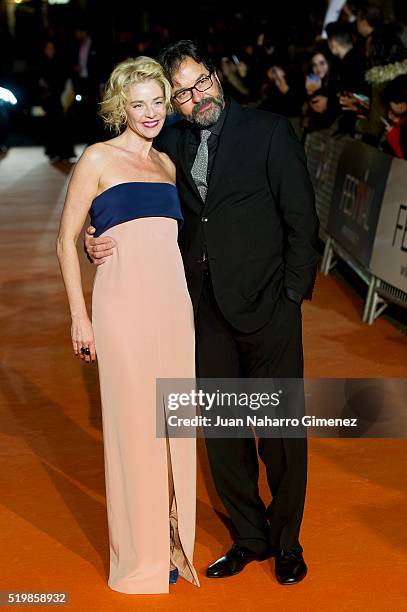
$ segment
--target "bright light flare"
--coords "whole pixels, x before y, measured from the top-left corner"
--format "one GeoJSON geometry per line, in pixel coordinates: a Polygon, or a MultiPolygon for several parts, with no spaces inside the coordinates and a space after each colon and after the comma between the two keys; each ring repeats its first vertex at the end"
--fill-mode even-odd
{"type": "Polygon", "coordinates": [[[14,105],[17,103],[17,100],[13,93],[9,90],[5,88],[1,87],[0,88],[0,100],[11,104],[14,105]]]}

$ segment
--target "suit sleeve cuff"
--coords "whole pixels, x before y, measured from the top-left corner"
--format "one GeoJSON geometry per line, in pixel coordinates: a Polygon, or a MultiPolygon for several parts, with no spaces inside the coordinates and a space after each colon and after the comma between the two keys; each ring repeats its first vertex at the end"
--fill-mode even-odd
{"type": "Polygon", "coordinates": [[[295,302],[299,305],[301,305],[303,300],[303,296],[299,293],[292,289],[288,287],[285,287],[285,293],[287,297],[291,300],[295,302]]]}

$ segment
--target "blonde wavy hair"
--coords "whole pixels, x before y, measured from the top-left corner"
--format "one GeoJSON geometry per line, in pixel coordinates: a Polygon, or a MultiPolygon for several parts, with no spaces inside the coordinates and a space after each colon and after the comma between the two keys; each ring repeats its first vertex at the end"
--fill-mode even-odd
{"type": "Polygon", "coordinates": [[[161,65],[155,60],[146,56],[141,56],[134,58],[128,58],[117,65],[112,72],[106,85],[104,95],[100,107],[99,115],[101,116],[108,127],[117,134],[121,132],[121,130],[127,123],[127,116],[125,111],[125,107],[129,101],[127,95],[128,89],[131,85],[149,80],[155,80],[161,87],[163,91],[167,114],[171,114],[173,110],[171,102],[171,85],[164,75],[161,65]]]}

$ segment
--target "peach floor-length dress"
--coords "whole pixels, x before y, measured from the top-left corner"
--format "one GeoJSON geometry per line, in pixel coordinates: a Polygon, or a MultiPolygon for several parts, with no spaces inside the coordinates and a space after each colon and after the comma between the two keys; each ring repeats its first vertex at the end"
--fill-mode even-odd
{"type": "Polygon", "coordinates": [[[161,438],[156,436],[156,378],[195,378],[193,313],[177,241],[178,223],[183,223],[176,186],[166,183],[127,182],[111,187],[95,198],[90,211],[92,224],[96,227],[96,235],[108,235],[115,240],[117,247],[105,263],[97,268],[93,291],[92,317],[98,361],[102,406],[106,493],[110,551],[109,587],[126,594],[169,593],[170,558],[182,577],[199,587],[199,582],[193,562],[196,498],[196,440],[192,438],[161,438]],[[172,475],[175,493],[171,510],[169,504],[168,465],[172,465],[172,475]],[[167,443],[171,457],[167,461],[167,443]]]}

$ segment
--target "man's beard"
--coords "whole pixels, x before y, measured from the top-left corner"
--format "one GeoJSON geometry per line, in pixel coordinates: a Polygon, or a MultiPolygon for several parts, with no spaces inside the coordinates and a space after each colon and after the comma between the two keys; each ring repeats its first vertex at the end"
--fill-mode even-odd
{"type": "Polygon", "coordinates": [[[186,118],[200,128],[206,128],[215,124],[219,118],[222,112],[224,104],[224,97],[223,92],[220,88],[218,96],[209,96],[203,99],[194,106],[191,114],[186,118]],[[202,113],[199,112],[202,107],[206,106],[210,102],[214,103],[210,108],[202,113]]]}

